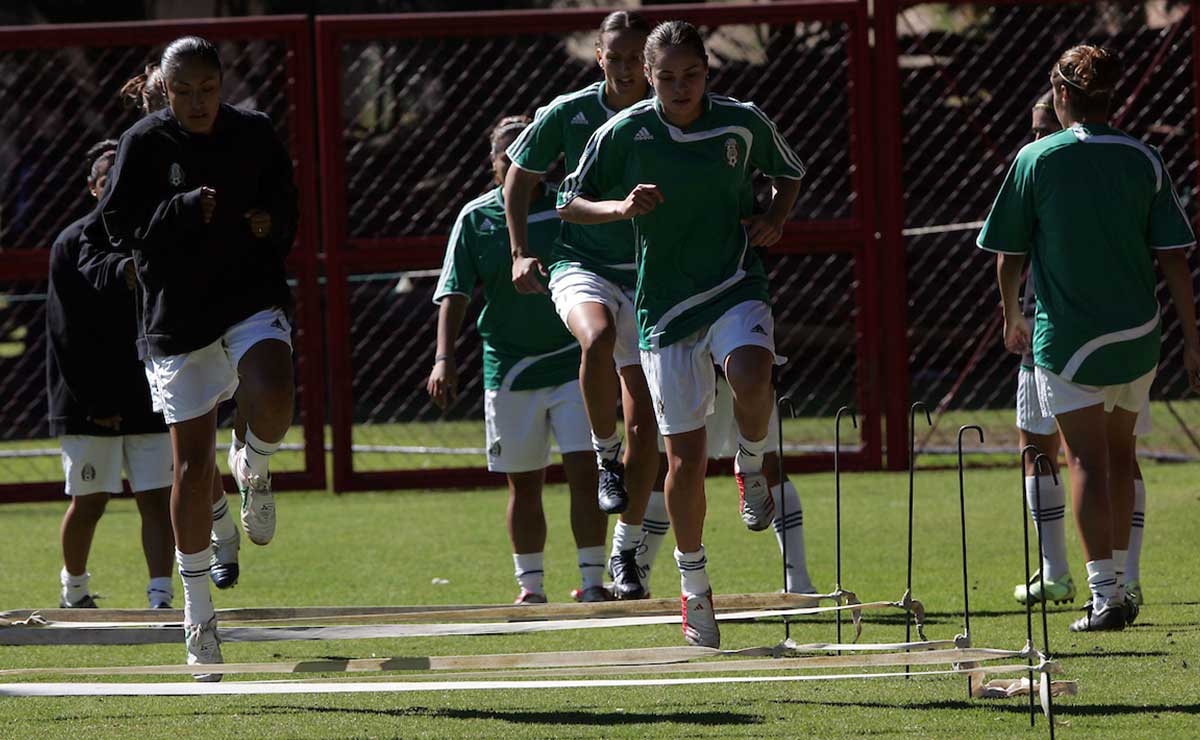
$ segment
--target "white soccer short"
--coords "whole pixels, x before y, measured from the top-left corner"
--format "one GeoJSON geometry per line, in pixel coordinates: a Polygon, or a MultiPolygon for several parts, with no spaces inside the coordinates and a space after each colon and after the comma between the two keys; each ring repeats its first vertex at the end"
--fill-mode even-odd
{"type": "Polygon", "coordinates": [[[118,493],[122,491],[122,470],[134,493],[171,487],[173,480],[173,461],[171,440],[169,433],[154,433],[117,436],[65,435],[60,438],[67,496],[84,496],[102,492],[118,493]]]}
{"type": "MultiPolygon", "coordinates": [[[[1037,387],[1036,373],[1022,366],[1018,374],[1017,403],[1017,427],[1029,433],[1046,436],[1059,433],[1054,417],[1043,414],[1037,387]]],[[[1148,392],[1146,400],[1139,412],[1133,434],[1140,437],[1150,434],[1153,428],[1149,404],[1148,392]]]]}
{"type": "MultiPolygon", "coordinates": [[[[662,349],[642,351],[642,364],[653,400],[660,433],[664,435],[683,434],[705,426],[707,418],[715,412],[716,376],[714,365],[724,366],[725,360],[735,349],[745,346],[760,346],[774,354],[773,321],[770,306],[762,301],[753,300],[737,304],[706,329],[662,349]]],[[[783,359],[776,356],[775,360],[778,364],[783,359]]]]}
{"type": "Polygon", "coordinates": [[[598,303],[604,305],[614,318],[616,334],[613,356],[617,370],[627,366],[640,364],[641,359],[638,347],[639,336],[632,290],[628,290],[580,266],[573,266],[556,271],[549,282],[549,288],[558,316],[569,327],[568,318],[573,308],[583,303],[598,303]]]}
{"type": "Polygon", "coordinates": [[[1156,368],[1136,379],[1127,383],[1104,386],[1085,385],[1069,381],[1041,367],[1036,367],[1035,373],[1039,402],[1044,416],[1055,416],[1102,403],[1107,413],[1118,407],[1136,413],[1145,413],[1147,425],[1149,420],[1148,401],[1150,388],[1156,375],[1156,368]]]}
{"type": "Polygon", "coordinates": [[[486,390],[484,400],[488,469],[493,472],[516,473],[543,469],[549,464],[551,449],[550,435],[552,431],[561,453],[592,451],[591,431],[579,383],[573,380],[558,386],[526,391],[486,390]]]}
{"type": "MultiPolygon", "coordinates": [[[[736,454],[738,434],[736,423],[732,393],[727,381],[722,375],[718,375],[716,381],[714,412],[706,418],[705,424],[708,455],[710,459],[730,458],[736,454]]],[[[773,408],[767,438],[768,451],[778,451],[778,407],[773,408]]],[[[659,452],[665,453],[665,442],[660,434],[657,439],[659,452]]]]}
{"type": "Polygon", "coordinates": [[[198,350],[178,355],[147,357],[144,362],[154,410],[162,413],[168,424],[180,423],[207,414],[220,403],[233,397],[239,383],[238,368],[241,359],[252,346],[264,340],[279,340],[291,347],[291,328],[286,315],[281,309],[275,308],[258,312],[229,328],[220,339],[198,350]]]}

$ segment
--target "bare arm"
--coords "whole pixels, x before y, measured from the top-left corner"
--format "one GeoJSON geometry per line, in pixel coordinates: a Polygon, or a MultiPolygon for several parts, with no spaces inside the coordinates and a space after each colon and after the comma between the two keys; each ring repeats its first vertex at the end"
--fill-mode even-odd
{"type": "Polygon", "coordinates": [[[778,178],[773,180],[773,196],[771,204],[766,213],[755,215],[741,221],[747,228],[747,234],[751,246],[762,247],[772,246],[782,238],[783,228],[791,213],[800,192],[801,180],[778,178]]]}
{"type": "Polygon", "coordinates": [[[1031,332],[1022,311],[1019,298],[1020,286],[1026,255],[998,253],[997,258],[997,277],[1003,306],[1004,326],[1004,342],[1007,350],[1015,354],[1024,354],[1029,351],[1031,344],[1031,332]]]}
{"type": "Polygon", "coordinates": [[[1184,362],[1188,372],[1189,384],[1193,390],[1200,390],[1200,333],[1197,329],[1194,293],[1187,249],[1157,250],[1156,254],[1171,296],[1174,309],[1180,321],[1184,340],[1184,362]]]}
{"type": "Polygon", "coordinates": [[[588,225],[608,223],[630,219],[650,212],[660,203],[664,202],[663,194],[656,185],[646,184],[636,185],[624,200],[593,201],[581,196],[574,198],[565,205],[559,207],[558,211],[561,219],[571,223],[588,225]]]}
{"type": "Polygon", "coordinates": [[[513,166],[509,167],[503,185],[503,196],[506,220],[508,227],[512,265],[512,282],[518,293],[528,294],[548,292],[540,278],[547,274],[544,266],[528,247],[528,213],[542,175],[513,166]]]}
{"type": "Polygon", "coordinates": [[[427,390],[433,401],[439,408],[445,409],[456,399],[458,387],[458,374],[454,351],[468,307],[469,300],[467,296],[459,294],[448,294],[441,299],[438,316],[436,355],[433,367],[427,383],[427,390]]]}

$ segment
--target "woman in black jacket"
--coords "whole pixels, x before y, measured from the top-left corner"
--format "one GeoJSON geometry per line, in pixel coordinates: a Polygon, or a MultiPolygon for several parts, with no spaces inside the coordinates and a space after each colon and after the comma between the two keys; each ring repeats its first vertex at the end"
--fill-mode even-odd
{"type": "Polygon", "coordinates": [[[214,611],[207,583],[210,564],[211,493],[217,472],[213,447],[217,405],[237,391],[248,426],[243,447],[230,462],[243,499],[242,522],[251,541],[265,545],[275,533],[275,507],[269,484],[268,459],[280,444],[292,418],[294,391],[285,261],[295,235],[298,208],[290,158],[265,114],[237,109],[220,101],[221,67],[216,47],[200,37],[183,37],[166,47],[160,65],[170,105],[138,122],[121,137],[117,158],[100,211],[113,250],[132,253],[138,280],[139,352],[145,363],[154,401],[170,425],[175,459],[172,511],[179,565],[184,584],[188,664],[220,663],[214,611]]]}

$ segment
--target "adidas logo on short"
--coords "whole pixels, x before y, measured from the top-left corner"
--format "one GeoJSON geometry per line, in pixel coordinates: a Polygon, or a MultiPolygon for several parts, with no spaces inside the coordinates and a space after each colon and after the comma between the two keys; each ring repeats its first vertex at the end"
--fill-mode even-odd
{"type": "Polygon", "coordinates": [[[588,121],[586,117],[582,111],[580,111],[571,119],[570,123],[574,125],[588,125],[588,121]]]}
{"type": "Polygon", "coordinates": [[[275,318],[272,322],[270,326],[275,329],[280,330],[284,330],[284,326],[279,318],[275,318]]]}
{"type": "Polygon", "coordinates": [[[766,335],[765,329],[761,325],[757,324],[751,328],[751,333],[755,333],[759,334],[766,335]]]}
{"type": "Polygon", "coordinates": [[[635,141],[651,141],[655,139],[650,132],[643,126],[637,133],[634,138],[635,141]]]}

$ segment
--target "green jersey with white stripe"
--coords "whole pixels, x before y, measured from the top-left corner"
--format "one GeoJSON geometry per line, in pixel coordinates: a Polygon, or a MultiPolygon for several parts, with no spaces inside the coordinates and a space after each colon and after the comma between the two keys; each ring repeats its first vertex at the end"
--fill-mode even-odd
{"type": "MultiPolygon", "coordinates": [[[[531,172],[544,173],[563,155],[566,172],[574,171],[590,136],[615,114],[605,103],[605,83],[597,82],[580,90],[560,96],[536,111],[534,120],[509,147],[506,152],[513,163],[520,168],[531,172]]],[[[584,226],[565,222],[546,265],[551,274],[570,266],[581,266],[625,288],[633,288],[636,282],[633,226],[626,221],[584,226]]]]}
{"type": "Polygon", "coordinates": [[[641,347],[649,351],[665,347],[713,324],[727,309],[747,300],[769,301],[766,271],[756,251],[750,248],[743,220],[753,214],[752,177],[756,171],[773,178],[801,179],[805,168],[771,122],[756,106],[723,96],[707,94],[701,117],[684,130],[667,123],[656,100],[643,101],[618,114],[592,136],[579,166],[561,185],[557,203],[562,207],[581,195],[593,200],[621,200],[639,183],[656,184],[665,198],[652,212],[634,219],[638,267],[636,302],[641,347]]]}
{"type": "Polygon", "coordinates": [[[1152,370],[1159,361],[1161,333],[1152,250],[1184,248],[1196,242],[1159,152],[1115,128],[1085,122],[1029,144],[1020,151],[1003,184],[977,242],[986,251],[1031,255],[1037,293],[1033,344],[1035,364],[1076,383],[1101,386],[1127,383],[1152,370]]]}
{"type": "MultiPolygon", "coordinates": [[[[451,233],[439,282],[433,298],[436,304],[449,294],[470,296],[477,282],[483,284],[485,303],[476,324],[483,343],[484,388],[490,390],[530,390],[560,385],[577,378],[580,361],[580,347],[560,320],[549,297],[544,294],[526,295],[518,294],[511,282],[511,257],[501,189],[497,188],[470,202],[460,211],[451,233]]],[[[544,186],[529,210],[529,243],[535,254],[544,255],[553,243],[560,224],[552,192],[544,186]]]]}

